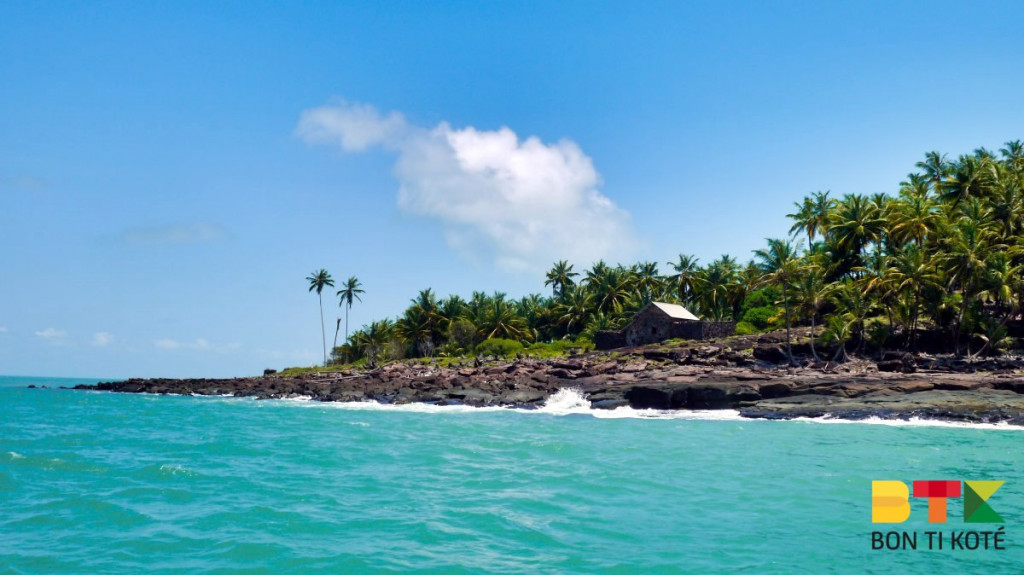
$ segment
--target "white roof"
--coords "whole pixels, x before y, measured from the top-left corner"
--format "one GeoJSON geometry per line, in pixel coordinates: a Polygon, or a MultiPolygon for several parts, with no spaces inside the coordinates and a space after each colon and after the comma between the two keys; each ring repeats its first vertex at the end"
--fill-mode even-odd
{"type": "Polygon", "coordinates": [[[672,318],[688,320],[699,321],[699,318],[682,306],[681,305],[658,302],[652,302],[652,305],[655,306],[672,318]]]}

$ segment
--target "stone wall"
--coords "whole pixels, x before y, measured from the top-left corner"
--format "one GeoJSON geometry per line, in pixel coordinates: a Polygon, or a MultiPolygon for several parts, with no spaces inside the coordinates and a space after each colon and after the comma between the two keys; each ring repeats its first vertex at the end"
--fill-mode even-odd
{"type": "Polygon", "coordinates": [[[702,333],[699,339],[706,340],[734,335],[736,331],[736,322],[730,321],[702,321],[702,333]]]}
{"type": "Polygon", "coordinates": [[[735,334],[736,323],[729,321],[716,322],[708,321],[664,320],[654,315],[644,317],[638,317],[625,328],[615,331],[600,331],[595,334],[594,342],[596,349],[603,350],[654,343],[674,338],[693,340],[704,340],[724,337],[735,334]]]}
{"type": "Polygon", "coordinates": [[[597,350],[605,350],[626,347],[626,342],[625,337],[621,330],[604,330],[595,332],[594,343],[597,350]]]}

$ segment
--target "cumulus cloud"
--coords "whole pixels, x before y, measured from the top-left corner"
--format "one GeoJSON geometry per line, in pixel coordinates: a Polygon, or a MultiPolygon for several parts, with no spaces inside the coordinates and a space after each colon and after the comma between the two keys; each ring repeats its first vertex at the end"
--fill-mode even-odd
{"type": "Polygon", "coordinates": [[[63,338],[67,336],[67,332],[62,330],[58,330],[53,328],[47,328],[47,329],[40,331],[35,332],[35,336],[42,339],[51,341],[56,340],[63,338]]]}
{"type": "Polygon", "coordinates": [[[399,182],[398,207],[408,213],[440,220],[448,244],[470,258],[489,256],[504,270],[540,270],[555,260],[564,259],[587,264],[598,259],[626,257],[636,245],[628,214],[598,190],[602,181],[590,158],[570,139],[548,144],[533,136],[523,139],[507,127],[491,131],[468,128],[457,129],[444,122],[430,129],[409,124],[396,111],[383,116],[370,105],[341,103],[304,111],[295,133],[311,144],[334,144],[351,153],[378,145],[398,153],[394,171],[399,182]]]}
{"type": "Polygon", "coordinates": [[[107,332],[96,332],[93,337],[92,344],[98,347],[103,347],[109,345],[114,339],[113,335],[107,332]]]}
{"type": "Polygon", "coordinates": [[[142,245],[170,245],[208,243],[222,240],[228,236],[226,230],[219,225],[207,222],[196,222],[192,223],[181,223],[157,226],[131,228],[125,231],[119,236],[119,240],[124,243],[142,245]]]}

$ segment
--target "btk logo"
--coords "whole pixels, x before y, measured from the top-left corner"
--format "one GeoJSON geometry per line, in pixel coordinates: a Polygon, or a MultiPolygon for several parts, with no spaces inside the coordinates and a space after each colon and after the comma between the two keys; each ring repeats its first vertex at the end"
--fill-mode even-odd
{"type": "MultiPolygon", "coordinates": [[[[872,481],[872,523],[901,523],[907,520],[911,514],[910,493],[906,484],[901,481],[872,481]]],[[[1003,520],[986,501],[1003,485],[1004,481],[963,481],[964,501],[964,523],[1002,523],[1003,520]]],[[[947,498],[961,498],[961,481],[913,481],[913,498],[928,498],[928,522],[933,523],[945,523],[947,519],[947,498]]]]}

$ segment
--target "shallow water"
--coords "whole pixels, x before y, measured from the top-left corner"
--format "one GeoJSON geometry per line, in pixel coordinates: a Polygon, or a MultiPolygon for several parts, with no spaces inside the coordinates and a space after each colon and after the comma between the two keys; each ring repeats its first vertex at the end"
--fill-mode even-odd
{"type": "MultiPolygon", "coordinates": [[[[709,572],[960,572],[1019,573],[1024,562],[1024,453],[1024,430],[986,426],[882,425],[752,421],[728,412],[677,414],[632,411],[590,412],[578,397],[565,393],[540,412],[422,406],[390,407],[374,405],[118,394],[24,388],[27,384],[72,385],[83,381],[0,378],[0,495],[0,571],[133,573],[142,571],[385,572],[709,572]],[[997,479],[1007,481],[989,502],[1005,519],[1007,550],[872,551],[869,482],[881,479],[997,479]]],[[[916,499],[910,521],[886,529],[928,531],[926,504],[916,499]]],[[[951,500],[947,531],[999,527],[962,524],[962,500],[951,500]]]]}

